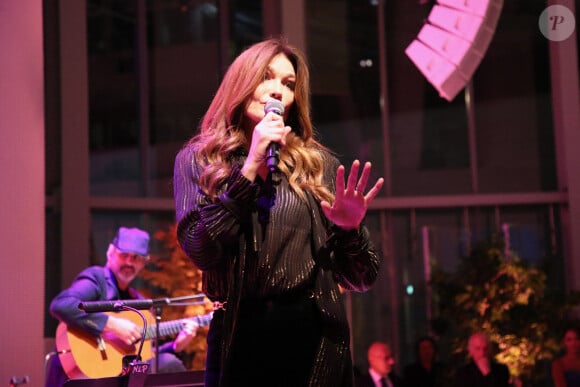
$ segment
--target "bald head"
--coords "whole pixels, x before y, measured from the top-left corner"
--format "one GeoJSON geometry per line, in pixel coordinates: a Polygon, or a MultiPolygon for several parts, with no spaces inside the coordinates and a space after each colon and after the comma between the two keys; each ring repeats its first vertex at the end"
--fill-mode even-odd
{"type": "Polygon", "coordinates": [[[490,355],[490,345],[488,337],[484,333],[478,332],[471,335],[468,342],[468,351],[473,360],[477,362],[484,359],[488,359],[490,355]]]}
{"type": "Polygon", "coordinates": [[[369,346],[367,354],[370,368],[382,376],[386,376],[391,372],[393,364],[395,363],[390,347],[386,343],[382,342],[374,342],[369,346]]]}

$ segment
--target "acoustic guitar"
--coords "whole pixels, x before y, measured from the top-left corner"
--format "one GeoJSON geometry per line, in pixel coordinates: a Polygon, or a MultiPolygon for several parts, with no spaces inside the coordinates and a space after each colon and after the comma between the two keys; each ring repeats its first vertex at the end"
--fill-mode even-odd
{"type": "MultiPolygon", "coordinates": [[[[124,355],[135,355],[139,352],[140,341],[130,345],[113,335],[104,335],[100,337],[95,337],[82,330],[67,326],[64,322],[60,322],[57,328],[56,335],[56,345],[63,368],[68,377],[72,379],[85,378],[98,378],[118,376],[122,373],[124,355]]],[[[213,313],[159,323],[159,338],[178,334],[186,321],[193,320],[199,328],[208,325],[213,317],[213,313]]],[[[148,322],[140,358],[145,361],[153,357],[152,345],[150,339],[156,338],[157,332],[154,316],[148,311],[142,311],[148,322]]],[[[141,317],[132,311],[123,311],[119,312],[104,312],[107,314],[128,319],[139,325],[143,324],[141,317]]]]}

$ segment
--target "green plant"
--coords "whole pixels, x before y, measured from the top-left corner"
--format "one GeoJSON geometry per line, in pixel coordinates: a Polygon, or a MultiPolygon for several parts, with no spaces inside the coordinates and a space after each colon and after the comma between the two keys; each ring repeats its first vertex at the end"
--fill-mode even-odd
{"type": "Polygon", "coordinates": [[[490,241],[482,242],[471,251],[470,255],[462,258],[453,273],[447,273],[434,265],[431,283],[433,291],[438,325],[447,327],[447,334],[452,335],[450,362],[458,364],[466,360],[467,337],[475,331],[481,331],[487,334],[494,345],[496,360],[507,365],[512,375],[531,381],[541,378],[545,370],[545,362],[551,360],[560,348],[559,328],[570,310],[579,303],[580,298],[577,292],[568,293],[547,288],[545,271],[538,267],[530,266],[513,252],[505,250],[503,240],[493,237],[490,241]]]}
{"type": "MultiPolygon", "coordinates": [[[[139,276],[142,282],[139,291],[145,295],[153,298],[162,297],[172,298],[196,295],[202,293],[201,272],[186,255],[178,244],[176,233],[176,226],[172,225],[168,229],[155,232],[154,238],[162,243],[164,247],[162,254],[152,256],[146,268],[142,270],[139,276]]],[[[196,336],[181,355],[187,369],[196,370],[204,369],[207,349],[206,339],[208,327],[198,329],[196,336]]],[[[174,320],[207,313],[213,309],[212,303],[206,299],[202,304],[163,307],[161,315],[162,321],[174,320]]]]}

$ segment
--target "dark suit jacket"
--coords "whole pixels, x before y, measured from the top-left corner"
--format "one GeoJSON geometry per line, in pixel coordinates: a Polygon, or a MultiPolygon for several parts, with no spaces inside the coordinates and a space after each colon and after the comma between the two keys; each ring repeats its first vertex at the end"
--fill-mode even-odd
{"type": "Polygon", "coordinates": [[[430,371],[426,369],[418,362],[415,362],[406,366],[403,371],[403,379],[406,386],[411,387],[449,387],[451,383],[448,377],[448,371],[446,365],[438,362],[434,363],[430,371]]]}
{"type": "MultiPolygon", "coordinates": [[[[54,317],[70,326],[76,327],[95,336],[99,336],[103,330],[108,318],[104,313],[86,313],[78,308],[79,303],[83,301],[102,301],[115,300],[120,298],[120,294],[113,274],[108,268],[101,266],[92,266],[83,270],[75,279],[70,287],[63,290],[52,300],[50,307],[50,312],[54,317]]],[[[130,298],[136,299],[141,297],[135,289],[129,288],[130,298]]]]}
{"type": "Polygon", "coordinates": [[[476,364],[473,361],[468,364],[458,369],[456,376],[455,383],[455,387],[508,387],[511,385],[509,381],[510,377],[508,368],[504,365],[496,362],[491,361],[491,371],[486,377],[482,374],[476,364]]]}
{"type": "MultiPolygon", "coordinates": [[[[371,376],[368,372],[358,375],[355,379],[355,387],[376,387],[371,376]]],[[[390,380],[394,387],[404,387],[403,381],[398,375],[393,372],[391,372],[388,376],[390,380]]]]}

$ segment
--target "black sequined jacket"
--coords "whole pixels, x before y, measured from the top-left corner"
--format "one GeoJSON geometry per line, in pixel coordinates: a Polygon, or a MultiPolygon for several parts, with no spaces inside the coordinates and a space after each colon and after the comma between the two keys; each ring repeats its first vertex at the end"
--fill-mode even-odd
{"type": "MultiPolygon", "coordinates": [[[[174,194],[175,198],[178,240],[186,253],[203,272],[203,287],[206,294],[212,301],[227,302],[224,320],[224,331],[228,333],[222,342],[222,372],[228,365],[228,351],[235,328],[237,311],[242,294],[247,256],[256,245],[256,186],[239,173],[246,154],[241,152],[232,157],[232,172],[221,190],[217,200],[212,201],[199,188],[197,184],[200,168],[196,163],[190,147],[186,147],[177,154],[174,169],[174,194]]],[[[368,230],[363,225],[357,230],[345,232],[328,223],[316,199],[307,191],[308,206],[312,228],[312,253],[315,261],[314,286],[315,297],[323,322],[323,337],[311,375],[309,385],[320,387],[352,386],[352,368],[349,344],[349,328],[338,284],[348,290],[361,292],[368,290],[377,277],[380,258],[369,237],[368,230]]],[[[325,182],[333,191],[338,159],[325,152],[325,182]]]]}

